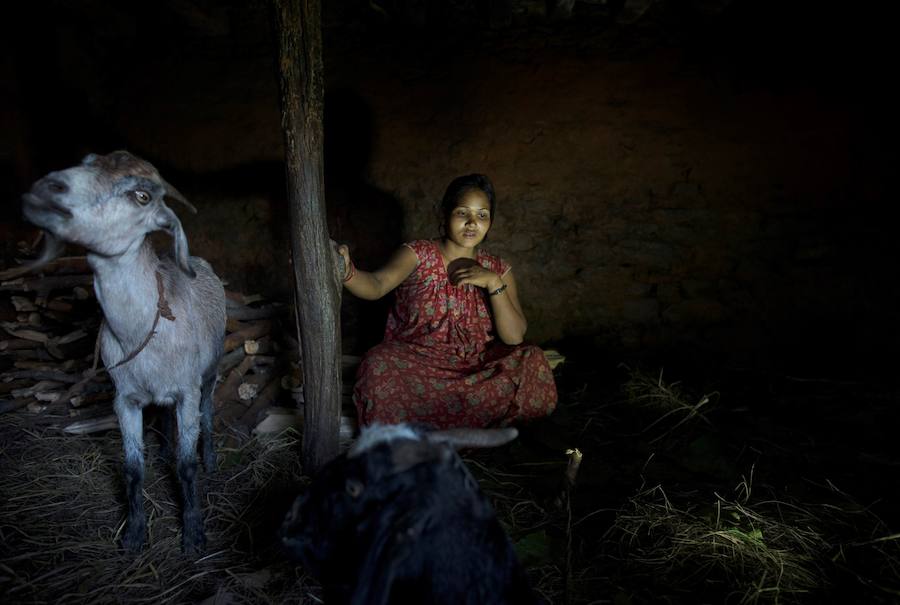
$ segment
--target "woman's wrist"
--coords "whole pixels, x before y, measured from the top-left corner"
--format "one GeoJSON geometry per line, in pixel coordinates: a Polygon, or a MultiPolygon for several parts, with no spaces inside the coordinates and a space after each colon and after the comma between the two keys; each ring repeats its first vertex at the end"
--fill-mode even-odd
{"type": "Polygon", "coordinates": [[[490,296],[497,296],[503,293],[507,288],[507,284],[501,284],[498,288],[491,290],[487,291],[490,296]]]}
{"type": "Polygon", "coordinates": [[[490,293],[504,286],[504,283],[500,277],[500,276],[495,274],[495,278],[489,281],[485,289],[490,293]]]}
{"type": "Polygon", "coordinates": [[[491,296],[496,296],[503,293],[507,287],[507,286],[502,280],[499,275],[496,275],[495,279],[491,280],[486,289],[488,294],[491,296]]]}

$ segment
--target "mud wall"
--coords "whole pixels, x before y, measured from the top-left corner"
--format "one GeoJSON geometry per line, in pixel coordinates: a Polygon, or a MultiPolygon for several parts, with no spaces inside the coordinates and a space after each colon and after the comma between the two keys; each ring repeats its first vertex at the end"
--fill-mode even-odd
{"type": "MultiPolygon", "coordinates": [[[[889,229],[890,210],[885,100],[875,101],[867,72],[830,80],[820,63],[784,62],[776,56],[718,58],[713,50],[651,40],[632,31],[565,31],[551,35],[541,31],[483,35],[473,41],[460,34],[358,41],[326,33],[326,181],[332,237],[350,243],[361,267],[376,266],[403,240],[437,235],[435,205],[451,177],[468,172],[486,172],[495,182],[500,207],[486,247],[512,260],[529,323],[529,338],[540,343],[577,339],[618,353],[692,351],[755,360],[768,357],[852,358],[886,344],[896,348],[898,287],[886,279],[895,245],[889,229]]],[[[143,48],[140,33],[164,24],[165,15],[125,15],[126,28],[95,20],[54,24],[53,44],[12,55],[5,64],[11,119],[3,162],[9,197],[37,174],[75,160],[83,153],[125,147],[150,159],[202,209],[200,217],[184,217],[194,253],[208,257],[233,287],[287,297],[289,291],[280,124],[274,56],[266,13],[253,6],[171,32],[177,44],[143,48]]],[[[380,309],[349,300],[344,333],[367,342],[378,338],[380,309]]],[[[8,204],[4,227],[11,241],[25,232],[8,204]]]]}

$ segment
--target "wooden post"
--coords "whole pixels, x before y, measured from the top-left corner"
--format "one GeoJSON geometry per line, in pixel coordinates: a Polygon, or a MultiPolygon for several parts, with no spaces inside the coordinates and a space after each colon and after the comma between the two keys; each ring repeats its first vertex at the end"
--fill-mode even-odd
{"type": "Polygon", "coordinates": [[[334,255],[327,232],[326,212],[323,194],[323,113],[324,95],[320,0],[273,0],[279,44],[279,68],[291,237],[291,249],[304,381],[304,421],[302,456],[305,471],[313,473],[338,454],[341,403],[340,360],[340,284],[334,268],[334,255]]]}

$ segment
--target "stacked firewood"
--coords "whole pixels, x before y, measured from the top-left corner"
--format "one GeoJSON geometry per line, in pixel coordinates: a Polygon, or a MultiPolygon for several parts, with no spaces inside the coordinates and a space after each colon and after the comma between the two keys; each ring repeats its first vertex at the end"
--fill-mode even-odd
{"type": "Polygon", "coordinates": [[[285,305],[278,303],[266,303],[258,295],[248,296],[227,290],[227,322],[223,356],[219,365],[219,379],[214,396],[217,422],[241,432],[254,429],[278,406],[283,416],[296,416],[297,406],[302,403],[302,374],[299,362],[298,343],[292,336],[294,327],[285,305]]]}
{"type": "Polygon", "coordinates": [[[60,258],[50,264],[42,275],[28,275],[0,284],[0,372],[0,413],[23,409],[36,414],[48,413],[48,416],[72,418],[88,415],[87,409],[97,404],[110,404],[112,397],[112,389],[107,377],[103,376],[92,382],[82,382],[84,370],[89,369],[93,361],[93,346],[100,319],[97,305],[93,298],[91,273],[83,257],[60,258]]]}
{"type": "MultiPolygon", "coordinates": [[[[80,434],[115,428],[116,421],[112,410],[113,386],[98,357],[96,338],[102,316],[92,288],[92,275],[84,257],[66,257],[54,261],[36,274],[0,283],[0,414],[17,410],[30,415],[31,424],[53,426],[70,433],[80,434]]],[[[302,382],[292,318],[286,305],[227,290],[227,334],[215,394],[217,430],[227,429],[239,435],[248,435],[274,412],[285,418],[295,418],[298,403],[302,402],[302,382]]]]}

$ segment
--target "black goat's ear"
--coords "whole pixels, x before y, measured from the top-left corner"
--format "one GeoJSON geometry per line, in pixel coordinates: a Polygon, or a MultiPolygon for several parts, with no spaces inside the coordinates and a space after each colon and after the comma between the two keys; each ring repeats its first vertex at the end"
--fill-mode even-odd
{"type": "Polygon", "coordinates": [[[410,527],[398,522],[382,526],[376,534],[368,550],[357,575],[357,583],[351,599],[351,605],[387,605],[395,581],[405,575],[417,538],[428,518],[418,516],[410,527]]]}
{"type": "Polygon", "coordinates": [[[190,255],[186,235],[179,220],[173,211],[163,203],[158,206],[156,217],[156,227],[165,231],[173,238],[174,257],[179,268],[187,275],[192,278],[197,276],[190,266],[189,261],[190,255]]]}

